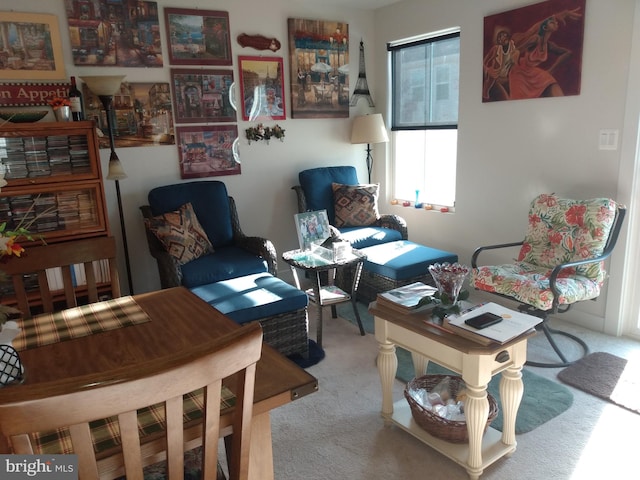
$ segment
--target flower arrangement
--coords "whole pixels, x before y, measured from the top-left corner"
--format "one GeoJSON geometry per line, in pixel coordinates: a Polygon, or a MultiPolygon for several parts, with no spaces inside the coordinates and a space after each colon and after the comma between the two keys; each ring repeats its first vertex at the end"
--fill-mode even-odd
{"type": "MultiPolygon", "coordinates": [[[[35,206],[35,200],[17,226],[12,230],[7,230],[7,222],[0,223],[0,264],[5,263],[13,257],[20,257],[25,252],[25,248],[20,244],[21,239],[32,241],[40,239],[44,245],[46,243],[41,236],[32,234],[29,229],[39,217],[39,215],[25,222],[25,218],[28,218],[29,214],[35,206]]],[[[22,313],[15,308],[4,305],[0,305],[0,327],[7,321],[18,316],[22,313]]],[[[0,283],[5,283],[10,280],[4,271],[0,266],[0,283]]],[[[42,212],[47,214],[48,211],[42,212]]]]}
{"type": "Polygon", "coordinates": [[[271,138],[274,137],[282,141],[285,135],[285,130],[277,124],[272,127],[264,127],[261,123],[254,127],[250,127],[245,130],[246,137],[249,143],[253,141],[265,140],[268,144],[271,138]]]}
{"type": "Polygon", "coordinates": [[[48,101],[48,103],[55,111],[61,107],[66,106],[71,106],[70,102],[67,98],[55,97],[48,101]]]}

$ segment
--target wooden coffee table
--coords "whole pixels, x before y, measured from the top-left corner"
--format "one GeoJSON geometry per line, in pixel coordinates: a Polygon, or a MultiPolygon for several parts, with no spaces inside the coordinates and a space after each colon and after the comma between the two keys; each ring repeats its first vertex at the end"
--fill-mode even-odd
{"type": "Polygon", "coordinates": [[[406,314],[382,307],[373,302],[368,307],[375,320],[375,337],[379,344],[377,362],[382,388],[382,414],[386,422],[393,423],[464,467],[472,480],[477,480],[485,468],[504,456],[509,456],[516,451],[515,427],[516,415],[523,395],[522,368],[526,360],[527,339],[536,332],[530,331],[503,345],[483,346],[451,333],[429,326],[425,321],[430,315],[429,311],[406,314]],[[408,402],[403,398],[393,403],[393,384],[397,369],[396,345],[411,350],[416,376],[424,375],[428,362],[432,361],[461,375],[466,384],[467,394],[465,409],[469,439],[468,444],[451,443],[432,436],[414,422],[408,402]],[[486,388],[492,377],[499,373],[503,373],[499,387],[504,421],[502,433],[490,427],[483,436],[489,410],[486,388]]]}

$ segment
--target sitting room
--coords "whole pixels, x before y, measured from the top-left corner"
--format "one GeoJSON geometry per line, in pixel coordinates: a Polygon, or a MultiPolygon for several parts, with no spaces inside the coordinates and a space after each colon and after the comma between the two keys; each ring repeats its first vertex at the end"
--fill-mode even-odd
{"type": "MultiPolygon", "coordinates": [[[[17,8],[0,10],[0,222],[3,241],[18,218],[30,218],[24,252],[2,246],[11,263],[1,274],[36,277],[31,290],[2,291],[2,304],[18,308],[17,318],[47,315],[52,329],[56,323],[54,300],[64,300],[66,310],[107,300],[136,310],[90,330],[88,337],[39,342],[4,329],[22,359],[24,384],[0,387],[0,406],[19,397],[5,391],[47,384],[46,361],[33,352],[64,354],[63,344],[76,345],[73,356],[58,363],[83,378],[89,367],[122,368],[105,348],[115,346],[145,361],[144,373],[166,348],[175,367],[193,341],[223,350],[241,337],[231,331],[239,324],[260,324],[244,336],[265,341],[261,360],[246,366],[246,393],[255,387],[250,461],[246,441],[229,432],[246,427],[241,417],[221,409],[217,477],[272,479],[521,479],[631,476],[636,467],[633,432],[640,431],[640,301],[634,279],[640,275],[638,202],[640,191],[640,0],[482,0],[297,0],[139,1],[23,0],[17,8]],[[392,322],[373,303],[379,294],[417,281],[435,285],[429,266],[454,263],[469,270],[462,285],[465,306],[492,302],[516,311],[522,300],[494,295],[505,270],[490,268],[532,259],[528,247],[536,226],[557,223],[559,207],[568,202],[567,213],[559,214],[593,238],[614,237],[613,244],[591,249],[563,231],[545,238],[555,248],[532,250],[549,272],[560,248],[573,253],[563,264],[594,256],[595,279],[571,309],[542,297],[542,310],[526,310],[559,335],[560,359],[542,326],[528,331],[514,343],[464,346],[464,359],[490,355],[491,365],[446,356],[438,347],[412,356],[416,332],[396,334],[392,322]],[[470,375],[468,396],[483,402],[471,435],[485,428],[491,398],[497,407],[484,441],[427,442],[390,420],[389,404],[404,401],[406,384],[422,374],[448,376],[451,371],[470,375]],[[315,235],[346,243],[357,252],[335,270],[307,263],[301,224],[313,216],[315,235]],[[50,226],[50,216],[65,217],[65,188],[80,198],[76,220],[50,226]],[[347,302],[323,302],[319,283],[334,280],[347,302]],[[105,270],[87,274],[85,300],[72,299],[91,262],[108,259],[105,270]],[[62,267],[57,294],[44,291],[45,268],[62,267]],[[45,253],[75,241],[81,251],[64,250],[64,266],[45,253]],[[63,136],[70,170],[56,170],[63,136]],[[116,82],[105,92],[91,80],[104,77],[116,82]],[[179,324],[190,319],[206,333],[179,324]],[[508,243],[507,249],[477,249],[508,243]],[[154,345],[133,345],[147,337],[154,345]]],[[[185,451],[200,446],[202,434],[185,428],[185,451]]],[[[125,471],[103,461],[104,478],[120,478],[125,471]]],[[[162,460],[164,448],[155,443],[147,459],[162,460]]],[[[225,382],[220,402],[234,401],[225,382]]],[[[65,372],[56,371],[51,379],[64,381],[65,372]]],[[[571,274],[588,269],[571,264],[571,274]]]]}

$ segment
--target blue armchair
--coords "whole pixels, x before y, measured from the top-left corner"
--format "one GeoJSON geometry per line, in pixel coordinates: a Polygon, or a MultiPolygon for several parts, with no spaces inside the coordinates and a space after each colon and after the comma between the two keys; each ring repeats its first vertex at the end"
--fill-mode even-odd
{"type": "Polygon", "coordinates": [[[184,286],[215,308],[241,325],[256,320],[263,326],[264,341],[285,355],[299,355],[308,358],[308,345],[307,294],[277,277],[277,254],[272,242],[264,238],[245,235],[241,230],[234,200],[227,192],[225,184],[219,181],[196,181],[158,187],[151,190],[148,195],[149,205],[140,206],[144,218],[150,254],[157,260],[162,288],[184,286]],[[172,249],[186,234],[195,232],[208,237],[207,248],[193,247],[194,258],[185,259],[183,253],[192,249],[185,239],[185,244],[172,249]],[[184,211],[186,204],[190,204],[196,220],[175,214],[184,211]],[[159,227],[165,233],[164,242],[158,238],[159,227]]]}
{"type": "Polygon", "coordinates": [[[143,217],[150,218],[177,210],[186,203],[191,203],[196,216],[213,247],[213,252],[181,265],[170,255],[160,241],[147,228],[147,237],[151,254],[157,260],[162,289],[182,285],[190,288],[252,274],[266,272],[277,276],[277,255],[273,243],[265,238],[246,236],[240,226],[234,199],[228,195],[225,184],[219,181],[203,181],[201,182],[188,182],[154,188],[148,194],[149,205],[141,206],[143,217]]]}
{"type": "Polygon", "coordinates": [[[337,226],[333,184],[348,185],[353,186],[359,184],[355,167],[351,166],[334,166],[330,167],[322,167],[305,170],[299,173],[299,185],[292,187],[297,195],[299,213],[307,211],[326,210],[330,224],[338,230],[341,238],[350,242],[353,247],[358,249],[389,242],[408,239],[407,225],[404,219],[399,216],[386,214],[376,216],[369,224],[356,226],[342,225],[337,226]]]}

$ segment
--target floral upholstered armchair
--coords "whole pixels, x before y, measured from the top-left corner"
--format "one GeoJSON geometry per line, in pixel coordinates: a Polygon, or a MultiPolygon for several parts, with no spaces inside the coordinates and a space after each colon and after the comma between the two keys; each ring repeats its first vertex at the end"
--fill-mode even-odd
{"type": "Polygon", "coordinates": [[[553,329],[546,322],[548,315],[567,311],[576,302],[598,298],[607,274],[603,262],[612,252],[622,225],[626,209],[609,198],[598,198],[586,200],[574,200],[561,198],[553,194],[542,194],[535,198],[530,205],[528,228],[523,241],[480,247],[473,254],[471,283],[474,288],[507,297],[521,303],[519,310],[538,316],[543,319],[541,327],[560,359],[560,363],[546,364],[527,362],[531,365],[560,367],[571,364],[552,337],[554,333],[569,337],[580,344],[586,354],[589,348],[582,340],[571,334],[553,329]],[[519,255],[514,263],[498,265],[479,266],[477,261],[481,252],[488,250],[520,246],[519,255]]]}

